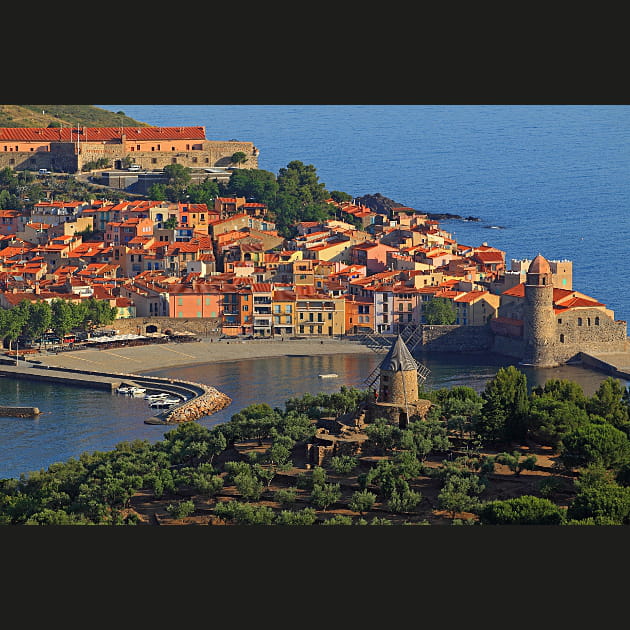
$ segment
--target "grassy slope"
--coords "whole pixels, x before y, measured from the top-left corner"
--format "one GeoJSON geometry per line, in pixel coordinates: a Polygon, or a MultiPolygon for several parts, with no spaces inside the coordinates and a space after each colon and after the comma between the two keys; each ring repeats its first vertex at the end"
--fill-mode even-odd
{"type": "Polygon", "coordinates": [[[47,127],[51,122],[59,123],[66,127],[77,125],[93,127],[144,126],[150,126],[146,123],[137,121],[123,114],[123,115],[90,105],[0,105],[0,127],[47,127]]]}

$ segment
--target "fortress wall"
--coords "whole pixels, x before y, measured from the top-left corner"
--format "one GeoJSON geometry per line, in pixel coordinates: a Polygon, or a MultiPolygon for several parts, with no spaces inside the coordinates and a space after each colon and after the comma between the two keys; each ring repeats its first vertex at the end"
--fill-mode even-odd
{"type": "Polygon", "coordinates": [[[221,323],[221,318],[180,318],[158,317],[134,317],[115,320],[111,325],[115,329],[120,330],[121,334],[145,334],[148,326],[152,325],[157,327],[157,332],[163,332],[168,329],[174,332],[192,332],[199,336],[204,336],[212,334],[217,328],[220,333],[221,323]]]}
{"type": "Polygon", "coordinates": [[[492,350],[493,342],[493,335],[488,325],[478,326],[448,325],[421,325],[421,341],[416,347],[427,351],[450,352],[475,352],[492,350]]]}
{"type": "Polygon", "coordinates": [[[494,339],[494,343],[491,350],[495,353],[520,359],[524,354],[524,350],[525,346],[522,338],[511,338],[499,335],[496,335],[494,339]]]}
{"type": "Polygon", "coordinates": [[[44,168],[59,172],[76,172],[83,164],[102,158],[109,158],[113,162],[130,155],[143,169],[160,169],[175,162],[186,167],[224,167],[235,166],[230,159],[234,153],[243,152],[247,157],[247,162],[237,165],[241,168],[258,168],[259,151],[252,142],[224,141],[214,141],[208,140],[202,142],[202,150],[150,151],[125,151],[123,145],[114,143],[106,144],[95,142],[80,143],[80,155],[76,154],[75,143],[63,142],[51,142],[49,151],[24,151],[0,152],[0,168],[8,167],[14,170],[36,170],[44,168]]]}

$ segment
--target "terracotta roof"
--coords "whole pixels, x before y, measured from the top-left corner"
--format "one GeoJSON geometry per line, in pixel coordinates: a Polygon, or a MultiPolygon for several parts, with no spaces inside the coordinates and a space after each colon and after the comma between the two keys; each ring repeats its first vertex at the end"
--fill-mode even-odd
{"type": "Polygon", "coordinates": [[[490,293],[487,291],[469,291],[462,295],[456,297],[454,301],[459,302],[464,302],[468,303],[476,301],[480,297],[490,293]]]}
{"type": "Polygon", "coordinates": [[[205,140],[205,127],[201,126],[187,127],[77,127],[71,128],[0,128],[0,141],[49,142],[62,141],[69,142],[79,140],[85,142],[92,142],[120,140],[124,134],[127,140],[131,141],[140,140],[167,140],[180,139],[205,140]],[[81,133],[77,134],[77,128],[81,133]]]}
{"type": "Polygon", "coordinates": [[[530,265],[528,269],[528,273],[543,274],[541,273],[547,274],[551,273],[551,269],[548,262],[542,255],[538,254],[533,260],[530,265]]]}

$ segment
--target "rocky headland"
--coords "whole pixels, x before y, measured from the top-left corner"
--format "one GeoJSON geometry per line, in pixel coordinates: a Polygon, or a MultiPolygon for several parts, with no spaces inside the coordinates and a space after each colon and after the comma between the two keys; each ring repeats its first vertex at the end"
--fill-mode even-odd
{"type": "MultiPolygon", "coordinates": [[[[368,207],[371,210],[380,214],[384,214],[391,215],[392,211],[397,208],[408,207],[391,199],[386,197],[379,193],[364,195],[354,199],[355,203],[368,207]]],[[[474,221],[476,222],[481,220],[480,218],[471,216],[465,217],[457,214],[447,213],[438,213],[422,212],[422,214],[426,214],[430,220],[453,220],[474,221]]]]}

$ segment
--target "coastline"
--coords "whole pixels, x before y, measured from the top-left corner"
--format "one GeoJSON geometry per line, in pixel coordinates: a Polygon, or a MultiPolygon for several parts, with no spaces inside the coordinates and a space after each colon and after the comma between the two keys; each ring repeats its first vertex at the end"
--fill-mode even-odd
{"type": "Polygon", "coordinates": [[[52,367],[101,371],[118,371],[128,373],[143,374],[173,367],[179,367],[210,363],[223,363],[246,359],[269,358],[284,356],[344,354],[374,354],[373,350],[359,342],[334,339],[276,340],[225,340],[203,339],[197,342],[158,344],[117,348],[111,350],[87,349],[61,352],[57,354],[44,353],[33,356],[35,360],[52,367]]]}

